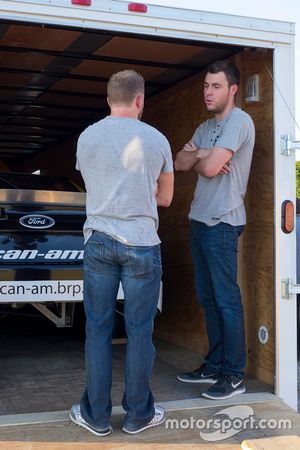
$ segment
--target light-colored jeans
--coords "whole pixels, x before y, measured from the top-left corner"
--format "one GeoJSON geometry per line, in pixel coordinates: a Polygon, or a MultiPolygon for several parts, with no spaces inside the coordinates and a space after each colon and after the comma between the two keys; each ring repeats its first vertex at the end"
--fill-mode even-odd
{"type": "Polygon", "coordinates": [[[127,413],[124,420],[124,426],[129,429],[133,427],[142,426],[150,421],[154,415],[154,400],[150,387],[150,379],[155,357],[155,349],[152,342],[153,323],[156,313],[159,294],[161,274],[161,264],[160,245],[143,247],[125,245],[103,233],[95,230],[85,246],[84,259],[84,304],[86,316],[86,343],[85,347],[86,361],[86,387],[80,403],[82,416],[88,423],[103,428],[109,427],[112,407],[111,398],[112,374],[112,349],[111,342],[114,319],[114,311],[120,280],[124,291],[124,313],[127,338],[125,369],[125,390],[122,402],[123,407],[127,413]]]}

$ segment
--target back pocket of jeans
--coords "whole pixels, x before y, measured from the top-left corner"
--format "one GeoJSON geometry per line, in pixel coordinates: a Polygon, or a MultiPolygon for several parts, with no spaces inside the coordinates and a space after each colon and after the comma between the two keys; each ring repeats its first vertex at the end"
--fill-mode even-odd
{"type": "Polygon", "coordinates": [[[99,240],[95,241],[92,236],[85,245],[84,254],[84,263],[85,269],[92,271],[103,271],[105,267],[103,263],[104,261],[104,243],[99,240]]]}
{"type": "Polygon", "coordinates": [[[142,277],[152,273],[154,269],[154,254],[153,247],[127,247],[128,254],[130,275],[136,277],[142,277]]]}

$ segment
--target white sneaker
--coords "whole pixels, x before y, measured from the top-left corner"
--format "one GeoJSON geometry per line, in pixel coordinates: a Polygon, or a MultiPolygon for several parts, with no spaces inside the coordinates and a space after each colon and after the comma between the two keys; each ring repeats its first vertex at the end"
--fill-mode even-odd
{"type": "Polygon", "coordinates": [[[106,436],[112,433],[112,427],[109,426],[108,428],[104,429],[99,428],[92,425],[86,422],[81,415],[80,406],[81,405],[77,404],[72,406],[70,411],[69,416],[72,422],[86,429],[92,433],[97,436],[106,436]]]}
{"type": "Polygon", "coordinates": [[[138,428],[134,429],[130,429],[125,427],[124,425],[122,429],[125,433],[132,434],[136,434],[150,428],[158,426],[162,424],[166,420],[166,416],[164,408],[160,406],[155,406],[155,414],[154,416],[149,423],[138,428]]]}

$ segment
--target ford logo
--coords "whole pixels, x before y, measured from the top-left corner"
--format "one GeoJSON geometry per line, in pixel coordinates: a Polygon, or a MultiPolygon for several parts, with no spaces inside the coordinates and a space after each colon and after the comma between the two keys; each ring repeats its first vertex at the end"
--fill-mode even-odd
{"type": "Polygon", "coordinates": [[[38,215],[32,214],[34,215],[28,215],[24,216],[19,219],[19,222],[22,226],[33,229],[44,229],[52,227],[55,223],[54,219],[50,217],[43,215],[38,215]]]}

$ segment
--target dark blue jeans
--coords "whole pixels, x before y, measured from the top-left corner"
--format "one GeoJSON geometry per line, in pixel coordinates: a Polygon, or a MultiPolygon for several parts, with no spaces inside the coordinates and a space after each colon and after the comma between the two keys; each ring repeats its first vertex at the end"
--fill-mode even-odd
{"type": "Polygon", "coordinates": [[[152,342],[153,323],[156,313],[159,294],[161,274],[161,265],[160,246],[137,247],[125,245],[105,234],[95,231],[85,245],[84,260],[84,304],[86,315],[86,387],[80,403],[82,416],[89,423],[102,428],[109,427],[112,407],[111,397],[112,375],[112,332],[114,321],[114,310],[120,280],[124,291],[124,312],[127,337],[125,369],[125,391],[123,397],[122,404],[126,412],[124,423],[126,427],[143,425],[150,421],[154,415],[154,401],[150,386],[150,377],[155,357],[155,349],[152,342]]]}
{"type": "Polygon", "coordinates": [[[205,363],[225,374],[243,375],[243,370],[246,364],[246,357],[243,307],[239,287],[237,283],[237,258],[238,238],[243,230],[244,226],[233,226],[222,222],[214,226],[208,226],[203,223],[192,220],[190,228],[191,234],[191,247],[194,266],[197,297],[204,310],[209,346],[208,352],[205,358],[205,363]]]}

